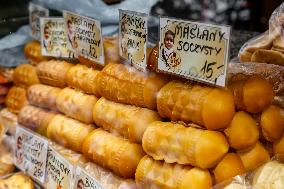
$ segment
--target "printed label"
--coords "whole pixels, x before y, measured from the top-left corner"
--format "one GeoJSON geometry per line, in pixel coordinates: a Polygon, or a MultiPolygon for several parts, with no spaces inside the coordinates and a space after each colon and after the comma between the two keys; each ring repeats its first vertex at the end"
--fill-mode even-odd
{"type": "Polygon", "coordinates": [[[89,174],[82,168],[79,166],[77,166],[76,169],[76,177],[74,187],[74,189],[105,189],[98,181],[89,174]]]}
{"type": "Polygon", "coordinates": [[[59,57],[66,58],[72,58],[72,53],[68,50],[67,46],[67,42],[65,26],[65,22],[64,18],[42,18],[40,19],[41,25],[41,49],[42,55],[47,56],[59,57]]]}
{"type": "Polygon", "coordinates": [[[137,68],[141,70],[146,70],[146,63],[147,35],[147,14],[145,14],[134,12],[129,11],[119,10],[119,19],[120,17],[119,26],[119,52],[120,56],[127,60],[130,63],[137,68]]]}
{"type": "Polygon", "coordinates": [[[40,24],[40,17],[48,17],[49,15],[49,10],[45,8],[35,4],[31,3],[29,3],[29,20],[31,28],[31,33],[32,37],[39,41],[41,39],[40,24]]]}
{"type": "Polygon", "coordinates": [[[76,56],[81,56],[97,63],[104,66],[104,56],[102,36],[101,29],[101,24],[99,21],[73,13],[65,11],[63,13],[65,20],[66,31],[68,48],[73,50],[76,56]]]}
{"type": "Polygon", "coordinates": [[[229,47],[230,31],[230,27],[187,21],[168,18],[160,17],[160,34],[159,49],[158,70],[172,74],[220,86],[225,86],[229,47]]]}
{"type": "Polygon", "coordinates": [[[62,156],[58,153],[57,153],[55,149],[50,146],[49,147],[48,151],[47,170],[47,188],[56,189],[68,189],[72,188],[73,184],[73,165],[68,162],[70,161],[67,160],[62,156]]]}
{"type": "Polygon", "coordinates": [[[20,169],[28,174],[36,180],[43,184],[45,179],[46,167],[47,154],[48,146],[48,141],[42,137],[38,136],[30,131],[19,126],[17,126],[16,129],[16,146],[14,155],[14,159],[15,163],[20,169]]]}

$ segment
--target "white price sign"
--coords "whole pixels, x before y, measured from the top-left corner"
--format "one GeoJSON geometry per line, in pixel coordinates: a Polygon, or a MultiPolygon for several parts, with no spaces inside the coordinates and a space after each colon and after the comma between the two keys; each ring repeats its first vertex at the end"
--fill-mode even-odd
{"type": "Polygon", "coordinates": [[[29,20],[31,28],[31,33],[32,37],[38,40],[40,40],[40,21],[40,17],[48,17],[49,15],[49,10],[45,8],[35,4],[31,3],[29,5],[29,20]]]}
{"type": "Polygon", "coordinates": [[[16,129],[16,134],[15,138],[16,146],[14,156],[14,161],[17,167],[18,167],[23,171],[24,171],[28,174],[33,178],[38,181],[42,184],[44,183],[46,170],[47,151],[48,147],[48,141],[42,137],[38,136],[30,131],[21,127],[22,126],[17,126],[16,129]]]}
{"type": "Polygon", "coordinates": [[[47,170],[47,188],[54,189],[68,189],[72,188],[73,184],[73,175],[74,168],[72,164],[61,155],[53,148],[50,145],[48,151],[47,170]]]}
{"type": "Polygon", "coordinates": [[[76,176],[75,182],[74,189],[106,189],[94,178],[89,174],[82,168],[79,166],[77,166],[76,169],[76,176]]]}

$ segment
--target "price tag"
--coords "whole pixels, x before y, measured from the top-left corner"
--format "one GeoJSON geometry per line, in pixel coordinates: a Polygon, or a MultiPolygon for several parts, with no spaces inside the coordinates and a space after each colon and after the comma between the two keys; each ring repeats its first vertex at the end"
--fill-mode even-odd
{"type": "Polygon", "coordinates": [[[107,189],[104,187],[94,178],[82,168],[79,166],[77,166],[76,169],[76,177],[75,182],[74,189],[107,189]]]}
{"type": "Polygon", "coordinates": [[[36,40],[40,40],[41,36],[40,38],[40,17],[48,17],[49,15],[49,10],[45,8],[35,4],[31,3],[29,3],[29,20],[31,28],[31,33],[32,37],[36,39],[36,40]]]}
{"type": "Polygon", "coordinates": [[[73,165],[56,151],[53,147],[49,146],[48,152],[47,169],[47,188],[56,189],[69,189],[73,187],[73,173],[74,169],[73,165]]]}
{"type": "Polygon", "coordinates": [[[164,72],[199,81],[220,86],[225,86],[226,82],[226,76],[228,60],[230,33],[230,26],[222,26],[174,19],[162,17],[160,19],[160,36],[159,47],[158,70],[164,72]]]}
{"type": "Polygon", "coordinates": [[[143,71],[145,71],[147,66],[146,64],[146,60],[147,40],[148,33],[147,32],[147,14],[144,14],[136,12],[121,10],[119,10],[119,52],[120,56],[126,60],[130,63],[135,67],[143,71]]]}
{"type": "Polygon", "coordinates": [[[76,56],[81,56],[97,63],[104,66],[104,56],[102,36],[101,29],[101,24],[99,21],[73,13],[66,11],[62,11],[65,19],[65,24],[67,33],[67,44],[70,49],[72,49],[76,56]]]}
{"type": "Polygon", "coordinates": [[[65,26],[65,22],[64,18],[40,18],[41,32],[41,51],[42,55],[46,56],[50,56],[66,58],[72,58],[72,54],[67,47],[67,42],[65,26]]]}
{"type": "Polygon", "coordinates": [[[43,184],[45,179],[46,167],[47,153],[48,145],[48,141],[42,137],[38,136],[30,131],[19,126],[17,126],[16,129],[16,136],[15,134],[16,140],[16,146],[14,155],[14,159],[15,165],[28,174],[34,179],[43,184]]]}

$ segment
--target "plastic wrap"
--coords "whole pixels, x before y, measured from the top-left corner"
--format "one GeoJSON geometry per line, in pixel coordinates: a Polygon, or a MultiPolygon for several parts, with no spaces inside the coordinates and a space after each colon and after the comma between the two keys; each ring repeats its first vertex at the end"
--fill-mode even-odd
{"type": "Polygon", "coordinates": [[[2,144],[2,142],[1,141],[0,148],[0,177],[2,177],[13,172],[15,168],[13,160],[13,157],[12,150],[10,149],[6,146],[2,144]]]}
{"type": "Polygon", "coordinates": [[[210,168],[216,165],[229,150],[229,145],[225,137],[222,133],[217,131],[203,130],[190,127],[184,127],[183,125],[167,122],[157,122],[152,123],[146,130],[143,136],[142,144],[145,152],[156,160],[164,160],[168,163],[176,163],[186,165],[190,165],[202,168],[210,168]]]}
{"type": "Polygon", "coordinates": [[[31,85],[35,84],[39,84],[40,82],[37,75],[35,67],[29,64],[24,64],[17,66],[13,74],[13,81],[15,85],[20,87],[27,88],[31,85]]]}
{"type": "Polygon", "coordinates": [[[16,127],[18,123],[18,119],[17,115],[9,111],[8,108],[5,108],[0,111],[0,124],[4,126],[7,130],[7,132],[13,135],[14,135],[16,131],[16,127]]]}
{"type": "Polygon", "coordinates": [[[283,25],[284,21],[284,3],[283,3],[277,7],[273,12],[270,17],[269,22],[269,36],[272,37],[276,35],[280,35],[281,38],[284,42],[284,29],[283,25]]]}
{"type": "Polygon", "coordinates": [[[27,96],[29,103],[35,106],[36,106],[53,110],[57,111],[56,103],[56,99],[59,94],[61,90],[60,88],[50,86],[41,84],[37,84],[29,87],[27,91],[27,96]]]}
{"type": "Polygon", "coordinates": [[[24,88],[18,87],[12,87],[9,91],[6,97],[5,102],[6,105],[9,111],[10,111],[17,114],[23,106],[24,106],[29,103],[28,102],[26,95],[26,90],[24,88]]]}
{"type": "Polygon", "coordinates": [[[112,102],[102,97],[95,105],[93,111],[93,117],[96,124],[97,125],[114,134],[120,135],[128,139],[132,142],[139,143],[141,144],[143,135],[146,129],[150,124],[151,122],[156,121],[160,121],[161,119],[157,112],[144,108],[112,102]]]}
{"type": "Polygon", "coordinates": [[[85,140],[83,146],[83,152],[87,157],[91,159],[96,163],[102,166],[110,169],[119,175],[125,178],[134,178],[135,171],[139,162],[141,158],[145,155],[141,146],[137,144],[131,143],[124,139],[111,134],[101,129],[97,129],[90,133],[85,140]]]}
{"type": "Polygon", "coordinates": [[[93,123],[93,108],[98,99],[98,98],[93,95],[88,95],[76,90],[69,88],[66,88],[62,89],[57,97],[56,102],[57,109],[66,115],[70,117],[88,124],[93,123]]]}

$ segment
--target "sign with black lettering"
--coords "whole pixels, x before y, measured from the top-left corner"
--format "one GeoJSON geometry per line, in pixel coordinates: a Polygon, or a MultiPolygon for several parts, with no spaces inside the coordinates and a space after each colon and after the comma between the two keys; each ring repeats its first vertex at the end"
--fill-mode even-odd
{"type": "Polygon", "coordinates": [[[63,11],[63,15],[65,19],[65,25],[67,33],[67,44],[69,49],[73,49],[75,56],[80,56],[95,62],[101,65],[104,65],[104,56],[102,36],[101,27],[101,23],[97,20],[79,15],[68,11],[63,11]]]}
{"type": "Polygon", "coordinates": [[[49,146],[48,153],[47,168],[47,179],[46,184],[47,188],[58,189],[69,189],[73,187],[73,174],[74,168],[72,164],[57,152],[56,151],[53,147],[49,146]]]}
{"type": "Polygon", "coordinates": [[[144,14],[130,11],[120,10],[119,11],[119,19],[120,17],[119,26],[119,52],[120,56],[137,68],[143,71],[146,70],[146,64],[147,36],[147,14],[144,14]]]}
{"type": "Polygon", "coordinates": [[[65,26],[65,19],[63,18],[40,18],[41,30],[41,51],[42,55],[47,56],[59,57],[66,58],[72,58],[72,54],[67,47],[67,40],[65,26]]]}
{"type": "Polygon", "coordinates": [[[181,76],[187,78],[219,86],[225,86],[226,82],[226,74],[229,55],[230,27],[228,26],[222,26],[174,19],[162,17],[160,19],[160,35],[159,48],[158,69],[159,71],[181,76]]]}
{"type": "Polygon", "coordinates": [[[45,8],[35,4],[31,3],[29,3],[29,20],[31,29],[31,33],[32,37],[38,40],[40,40],[41,37],[39,36],[41,35],[40,30],[40,17],[48,17],[49,15],[49,10],[45,8]]]}
{"type": "Polygon", "coordinates": [[[75,180],[74,189],[106,189],[94,178],[82,168],[79,166],[77,166],[76,169],[76,173],[75,180]]]}
{"type": "Polygon", "coordinates": [[[15,140],[16,146],[14,155],[14,159],[15,165],[28,174],[34,179],[43,184],[45,179],[46,167],[47,154],[48,146],[48,141],[42,137],[38,136],[30,131],[21,127],[22,126],[17,126],[16,129],[16,133],[15,140]]]}

